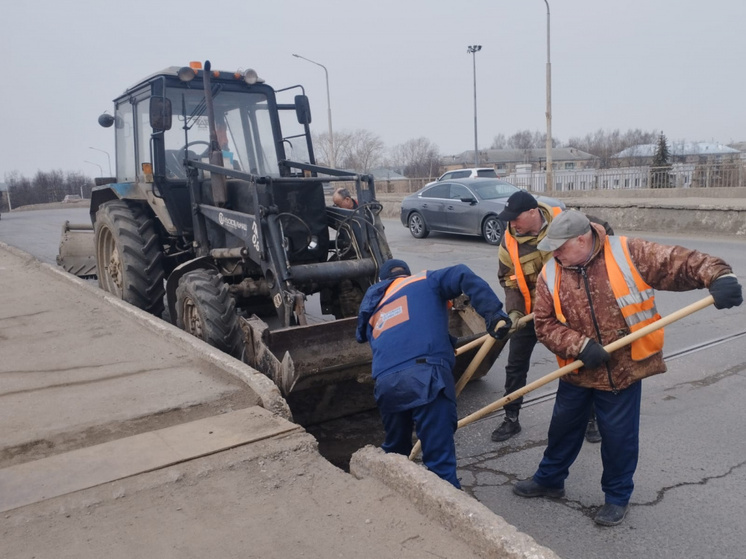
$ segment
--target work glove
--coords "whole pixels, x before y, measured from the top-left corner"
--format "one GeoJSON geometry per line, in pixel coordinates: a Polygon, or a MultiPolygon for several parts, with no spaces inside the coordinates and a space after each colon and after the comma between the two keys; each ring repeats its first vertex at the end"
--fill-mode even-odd
{"type": "Polygon", "coordinates": [[[741,305],[743,301],[742,288],[734,274],[729,274],[716,279],[709,285],[709,291],[714,299],[714,306],[718,309],[725,309],[741,305]]]}
{"type": "Polygon", "coordinates": [[[523,318],[526,315],[522,312],[517,310],[513,310],[508,313],[510,319],[512,323],[512,328],[513,326],[515,332],[525,327],[526,323],[520,323],[519,325],[519,320],[523,318]]]}
{"type": "Polygon", "coordinates": [[[508,315],[501,315],[490,321],[491,324],[488,326],[487,330],[490,335],[497,340],[503,340],[508,334],[512,326],[512,321],[508,315]],[[505,324],[499,328],[495,329],[494,326],[501,320],[505,322],[505,324]]]}
{"type": "Polygon", "coordinates": [[[604,347],[594,340],[590,338],[585,347],[578,356],[578,359],[583,362],[584,367],[589,368],[595,368],[609,361],[611,357],[609,353],[604,348],[604,347]]]}
{"type": "Polygon", "coordinates": [[[498,340],[503,340],[510,334],[524,327],[526,324],[518,324],[518,322],[525,314],[517,310],[513,310],[508,313],[508,318],[505,325],[496,330],[492,335],[498,340]]]}

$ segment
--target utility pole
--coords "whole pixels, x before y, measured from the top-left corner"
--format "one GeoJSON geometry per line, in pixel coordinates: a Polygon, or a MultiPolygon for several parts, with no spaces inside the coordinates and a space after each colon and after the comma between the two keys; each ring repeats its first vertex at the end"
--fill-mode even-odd
{"type": "Polygon", "coordinates": [[[330,102],[329,77],[327,68],[323,65],[319,63],[297,54],[293,54],[292,56],[305,60],[324,69],[326,80],[326,87],[328,111],[328,127],[330,147],[330,162],[331,168],[336,168],[336,157],[334,147],[334,140],[332,128],[332,114],[330,102]]]}
{"type": "Polygon", "coordinates": [[[546,75],[546,126],[547,130],[546,145],[546,157],[547,161],[546,178],[547,183],[546,188],[547,192],[552,192],[554,188],[553,175],[552,150],[551,109],[551,72],[550,49],[550,10],[548,0],[544,0],[547,8],[547,52],[546,75]]]}
{"type": "Polygon", "coordinates": [[[476,53],[482,49],[482,45],[472,45],[467,47],[467,53],[473,55],[473,69],[474,91],[474,161],[475,167],[479,167],[478,137],[477,132],[477,99],[476,76],[476,53]]]}

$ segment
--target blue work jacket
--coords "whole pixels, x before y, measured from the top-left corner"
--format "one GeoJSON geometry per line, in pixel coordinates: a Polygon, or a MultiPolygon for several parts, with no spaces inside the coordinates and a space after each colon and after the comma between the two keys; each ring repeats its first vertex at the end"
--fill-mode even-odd
{"type": "Polygon", "coordinates": [[[497,321],[506,317],[500,300],[487,283],[463,264],[383,281],[370,287],[361,303],[356,334],[358,343],[369,342],[373,353],[372,375],[376,383],[376,396],[378,401],[381,393],[396,389],[401,397],[395,407],[405,409],[430,402],[441,388],[453,385],[452,370],[455,358],[448,327],[448,301],[465,293],[478,313],[485,318],[488,328],[493,328],[497,321]],[[397,373],[396,377],[388,377],[397,373]]]}

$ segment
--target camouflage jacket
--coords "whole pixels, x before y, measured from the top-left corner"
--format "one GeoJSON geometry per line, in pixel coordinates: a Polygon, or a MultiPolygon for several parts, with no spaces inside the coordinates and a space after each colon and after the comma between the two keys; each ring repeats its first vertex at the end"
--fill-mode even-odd
{"type": "MultiPolygon", "coordinates": [[[[537,281],[535,303],[535,326],[538,339],[555,354],[566,359],[576,359],[588,337],[606,345],[630,333],[614,297],[607,275],[603,247],[606,235],[602,226],[592,223],[595,243],[592,258],[584,266],[566,267],[560,266],[562,275],[559,290],[561,309],[567,321],[566,325],[559,322],[555,315],[553,299],[542,276],[537,281]]],[[[733,270],[721,259],[679,246],[668,246],[630,237],[628,243],[631,259],[644,281],[656,290],[683,291],[708,287],[713,280],[733,270]]],[[[640,379],[667,371],[660,352],[640,361],[632,360],[630,345],[612,353],[610,362],[595,369],[582,368],[575,374],[566,375],[563,380],[579,386],[604,390],[624,389],[640,379]]]]}
{"type": "MultiPolygon", "coordinates": [[[[509,225],[510,234],[514,236],[519,245],[518,254],[533,303],[536,282],[543,265],[552,256],[551,252],[540,251],[537,247],[538,242],[546,236],[547,227],[553,218],[551,207],[539,202],[539,208],[546,223],[537,235],[530,235],[520,236],[515,234],[515,230],[509,225]]],[[[526,305],[515,278],[515,266],[506,247],[505,239],[502,239],[499,249],[498,279],[505,292],[505,298],[504,303],[506,312],[517,310],[526,314],[526,305]]]]}

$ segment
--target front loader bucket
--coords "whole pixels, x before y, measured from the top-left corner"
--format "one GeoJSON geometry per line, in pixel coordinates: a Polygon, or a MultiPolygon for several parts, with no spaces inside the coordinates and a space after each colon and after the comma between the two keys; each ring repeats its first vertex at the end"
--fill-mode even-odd
{"type": "Polygon", "coordinates": [[[58,265],[68,272],[82,278],[96,278],[97,272],[94,244],[93,226],[89,224],[72,224],[67,220],[63,226],[59,250],[56,260],[58,265]]]}
{"type": "MultiPolygon", "coordinates": [[[[241,320],[246,339],[245,362],[268,375],[277,385],[288,402],[296,422],[302,425],[309,425],[375,408],[371,370],[371,351],[368,343],[360,344],[355,341],[356,317],[308,325],[273,330],[257,316],[241,320]]],[[[449,325],[451,334],[458,339],[457,347],[485,333],[484,322],[463,297],[454,302],[449,325]]],[[[467,368],[478,348],[457,356],[453,374],[458,379],[467,368]]],[[[478,378],[487,374],[500,352],[501,347],[497,347],[483,361],[473,378],[478,378]]]]}
{"type": "Polygon", "coordinates": [[[374,408],[373,387],[371,375],[371,351],[368,344],[358,344],[355,339],[356,317],[308,325],[272,330],[259,318],[253,316],[249,319],[241,319],[246,338],[245,361],[271,378],[280,389],[293,413],[294,420],[301,425],[309,425],[374,408]]]}

